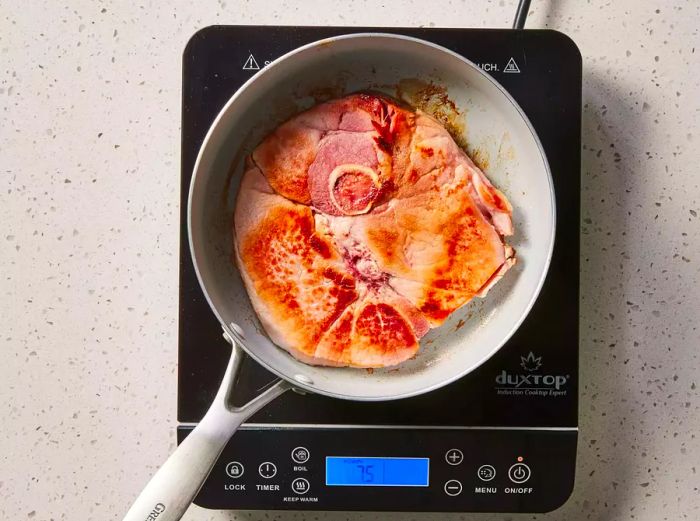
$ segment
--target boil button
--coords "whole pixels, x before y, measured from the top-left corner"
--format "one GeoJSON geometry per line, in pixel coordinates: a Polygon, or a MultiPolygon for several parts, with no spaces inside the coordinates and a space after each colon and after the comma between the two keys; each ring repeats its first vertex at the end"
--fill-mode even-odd
{"type": "Polygon", "coordinates": [[[308,449],[300,446],[292,450],[291,456],[293,461],[300,464],[306,463],[310,457],[310,453],[308,449]]]}

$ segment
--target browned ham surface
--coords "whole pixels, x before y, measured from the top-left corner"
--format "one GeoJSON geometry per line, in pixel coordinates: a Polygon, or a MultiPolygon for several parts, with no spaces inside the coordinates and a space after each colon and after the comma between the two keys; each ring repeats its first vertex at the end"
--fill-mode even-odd
{"type": "Polygon", "coordinates": [[[306,363],[362,367],[393,366],[415,355],[419,340],[430,328],[440,326],[450,314],[476,296],[483,296],[515,262],[514,250],[502,239],[513,233],[510,204],[439,123],[425,113],[407,110],[389,99],[369,94],[357,94],[319,105],[282,124],[259,145],[248,160],[237,201],[234,219],[234,243],[236,259],[254,308],[271,340],[306,363]]]}

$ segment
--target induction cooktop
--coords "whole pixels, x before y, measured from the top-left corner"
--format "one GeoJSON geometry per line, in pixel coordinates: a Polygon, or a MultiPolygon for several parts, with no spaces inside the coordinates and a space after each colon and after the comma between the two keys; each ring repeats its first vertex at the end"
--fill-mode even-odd
{"type": "MultiPolygon", "coordinates": [[[[178,441],[185,438],[209,407],[226,368],[230,350],[197,282],[187,240],[187,194],[196,156],[208,128],[223,105],[243,83],[277,57],[301,45],[330,36],[356,32],[392,32],[420,38],[442,45],[468,58],[493,77],[516,99],[536,129],[551,167],[557,204],[556,238],[551,267],[540,295],[526,320],[505,346],[474,372],[449,385],[424,395],[398,401],[363,403],[288,392],[257,412],[231,439],[194,502],[203,507],[221,509],[507,512],[538,512],[554,510],[565,502],[573,489],[576,460],[578,403],[581,73],[581,56],[575,44],[563,34],[546,30],[243,26],[212,26],[199,31],[190,39],[183,56],[178,411],[178,441]]],[[[276,378],[255,362],[247,358],[236,388],[236,399],[244,402],[276,378]]]]}

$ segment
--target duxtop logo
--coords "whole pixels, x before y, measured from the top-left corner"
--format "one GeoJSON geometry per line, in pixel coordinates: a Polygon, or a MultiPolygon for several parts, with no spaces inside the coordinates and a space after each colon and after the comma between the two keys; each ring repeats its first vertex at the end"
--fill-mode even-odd
{"type": "Polygon", "coordinates": [[[498,395],[527,396],[558,397],[566,395],[570,375],[550,374],[540,371],[543,365],[541,356],[537,356],[531,351],[525,356],[520,356],[520,367],[524,372],[511,372],[504,369],[495,376],[495,388],[498,395]]]}
{"type": "Polygon", "coordinates": [[[536,357],[531,350],[527,356],[521,356],[521,366],[525,371],[529,372],[533,372],[540,368],[542,364],[542,357],[536,357]]]}

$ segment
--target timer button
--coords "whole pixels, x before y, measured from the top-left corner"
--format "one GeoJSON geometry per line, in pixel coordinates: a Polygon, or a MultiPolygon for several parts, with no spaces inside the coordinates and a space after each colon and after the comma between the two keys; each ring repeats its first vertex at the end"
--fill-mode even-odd
{"type": "Polygon", "coordinates": [[[462,491],[462,485],[460,481],[452,479],[446,482],[444,486],[444,492],[449,496],[455,496],[459,495],[462,491]]]}
{"type": "Polygon", "coordinates": [[[309,481],[304,478],[297,478],[292,482],[291,487],[294,493],[301,495],[306,494],[310,488],[309,481]]]}
{"type": "Polygon", "coordinates": [[[300,446],[293,449],[291,453],[291,457],[294,462],[301,464],[306,463],[310,458],[310,453],[308,449],[300,446]]]}
{"type": "Polygon", "coordinates": [[[269,462],[263,462],[259,467],[259,475],[264,478],[267,479],[273,478],[277,472],[277,468],[273,463],[269,462]]]}
{"type": "Polygon", "coordinates": [[[513,483],[520,484],[527,482],[530,478],[531,474],[531,470],[526,464],[522,463],[516,463],[509,468],[508,474],[509,478],[513,483]]]}
{"type": "Polygon", "coordinates": [[[458,465],[462,463],[463,459],[463,454],[461,450],[454,448],[447,451],[445,455],[445,459],[449,465],[458,465]]]}

